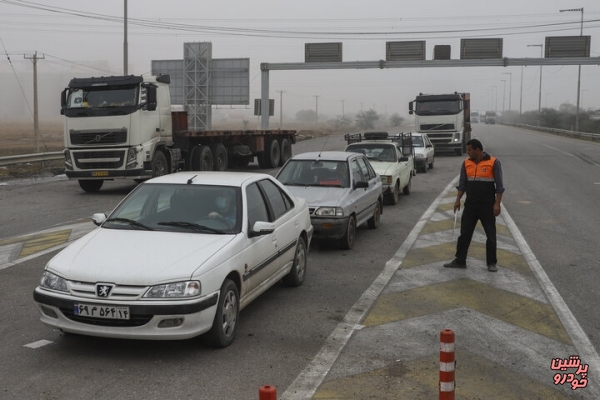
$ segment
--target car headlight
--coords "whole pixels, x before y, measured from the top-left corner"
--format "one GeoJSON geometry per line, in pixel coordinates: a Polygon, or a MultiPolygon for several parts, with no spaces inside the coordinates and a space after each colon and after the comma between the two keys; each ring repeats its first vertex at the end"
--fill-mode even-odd
{"type": "Polygon", "coordinates": [[[201,291],[201,285],[199,281],[185,281],[183,282],[179,282],[152,286],[143,297],[148,298],[178,298],[193,297],[199,295],[201,291]]]}
{"type": "Polygon", "coordinates": [[[44,288],[64,292],[68,292],[67,284],[66,280],[48,271],[44,271],[43,275],[40,281],[40,286],[44,288]]]}
{"type": "Polygon", "coordinates": [[[425,158],[425,154],[421,153],[417,153],[419,154],[416,154],[416,158],[425,158]]]}
{"type": "Polygon", "coordinates": [[[343,217],[344,215],[343,209],[339,207],[319,207],[314,213],[314,215],[318,216],[331,217],[343,217]]]}
{"type": "Polygon", "coordinates": [[[380,176],[382,184],[392,185],[393,180],[392,176],[384,175],[382,175],[380,176]]]}

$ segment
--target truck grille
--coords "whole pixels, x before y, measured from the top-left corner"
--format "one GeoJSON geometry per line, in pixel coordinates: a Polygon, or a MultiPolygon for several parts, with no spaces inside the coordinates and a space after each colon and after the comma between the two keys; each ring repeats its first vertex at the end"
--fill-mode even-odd
{"type": "Polygon", "coordinates": [[[120,130],[92,131],[80,131],[72,130],[69,132],[70,136],[71,145],[81,145],[96,146],[105,145],[122,144],[127,142],[127,129],[122,129],[120,130]]]}
{"type": "Polygon", "coordinates": [[[104,151],[73,151],[73,156],[76,167],[81,170],[102,169],[118,169],[123,166],[126,152],[123,150],[108,150],[104,151]]]}
{"type": "Polygon", "coordinates": [[[423,132],[430,133],[427,131],[442,131],[455,130],[455,124],[423,124],[421,125],[420,126],[420,131],[423,132]]]}

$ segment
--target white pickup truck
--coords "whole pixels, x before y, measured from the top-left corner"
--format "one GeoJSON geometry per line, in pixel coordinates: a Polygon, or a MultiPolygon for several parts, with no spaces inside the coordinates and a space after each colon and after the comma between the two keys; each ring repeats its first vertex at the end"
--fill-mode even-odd
{"type": "Polygon", "coordinates": [[[386,202],[393,205],[398,203],[400,190],[406,195],[410,195],[412,177],[416,175],[413,147],[410,133],[393,135],[389,135],[388,132],[365,132],[367,133],[346,134],[345,139],[348,144],[345,151],[350,152],[359,152],[365,154],[376,172],[380,175],[383,186],[383,192],[386,202]]]}

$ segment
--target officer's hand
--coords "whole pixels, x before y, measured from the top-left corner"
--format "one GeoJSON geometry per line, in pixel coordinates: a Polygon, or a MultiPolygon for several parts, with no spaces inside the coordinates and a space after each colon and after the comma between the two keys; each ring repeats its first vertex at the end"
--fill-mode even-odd
{"type": "Polygon", "coordinates": [[[501,206],[498,204],[494,204],[493,207],[493,212],[495,217],[497,217],[501,212],[501,206]]]}
{"type": "Polygon", "coordinates": [[[460,211],[460,200],[457,200],[454,204],[453,211],[454,209],[454,213],[457,213],[455,212],[460,211]]]}

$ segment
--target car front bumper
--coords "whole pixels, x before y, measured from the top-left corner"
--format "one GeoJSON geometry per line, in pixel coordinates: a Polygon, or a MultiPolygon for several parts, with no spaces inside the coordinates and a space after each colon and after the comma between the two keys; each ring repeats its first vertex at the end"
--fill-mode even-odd
{"type": "Polygon", "coordinates": [[[175,340],[186,339],[200,335],[210,330],[214,319],[218,297],[218,291],[194,300],[121,302],[75,297],[68,294],[63,294],[47,291],[38,287],[34,292],[34,300],[39,310],[42,323],[69,333],[110,338],[162,340],[175,340]],[[129,308],[130,320],[117,320],[76,316],[73,311],[75,303],[82,303],[103,306],[125,306],[129,308]],[[175,320],[182,321],[176,326],[160,326],[159,324],[175,320]]]}
{"type": "Polygon", "coordinates": [[[343,237],[346,233],[349,217],[337,218],[321,218],[311,217],[311,223],[314,229],[313,238],[318,239],[339,239],[343,237]]]}

